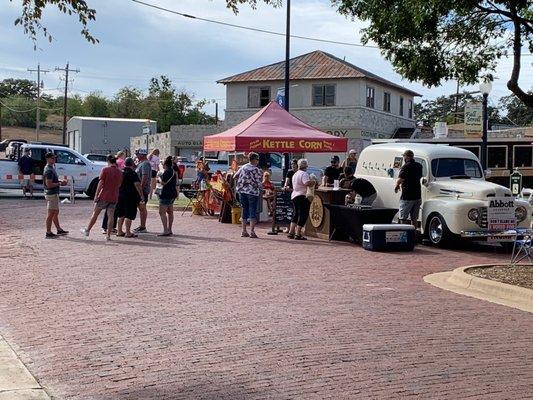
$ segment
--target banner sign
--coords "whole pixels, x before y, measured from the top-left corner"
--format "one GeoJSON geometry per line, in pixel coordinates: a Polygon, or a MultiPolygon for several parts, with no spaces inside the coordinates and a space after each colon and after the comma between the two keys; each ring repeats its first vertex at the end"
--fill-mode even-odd
{"type": "Polygon", "coordinates": [[[487,210],[487,220],[488,224],[487,227],[489,231],[503,231],[516,228],[516,222],[514,198],[506,197],[500,197],[502,198],[494,197],[489,202],[489,206],[487,210]]]}
{"type": "Polygon", "coordinates": [[[276,98],[276,102],[282,107],[284,107],[285,101],[285,89],[283,88],[278,88],[276,98]]]}
{"type": "Polygon", "coordinates": [[[206,137],[204,140],[204,151],[214,150],[223,151],[244,151],[267,152],[285,152],[289,153],[302,152],[347,152],[347,139],[336,138],[315,140],[297,139],[270,139],[238,138],[214,138],[206,137]]]}
{"type": "Polygon", "coordinates": [[[482,137],[483,124],[482,111],[482,103],[478,102],[468,102],[465,104],[464,115],[464,136],[472,138],[478,138],[482,137]]]}

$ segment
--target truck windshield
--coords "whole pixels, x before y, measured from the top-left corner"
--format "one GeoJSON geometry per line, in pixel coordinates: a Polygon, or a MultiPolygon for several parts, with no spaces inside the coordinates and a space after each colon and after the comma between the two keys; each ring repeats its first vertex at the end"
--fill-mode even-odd
{"type": "Polygon", "coordinates": [[[477,161],[469,159],[457,158],[441,158],[437,159],[433,159],[431,163],[432,173],[435,178],[443,177],[457,177],[480,178],[482,177],[481,169],[477,161]]]}

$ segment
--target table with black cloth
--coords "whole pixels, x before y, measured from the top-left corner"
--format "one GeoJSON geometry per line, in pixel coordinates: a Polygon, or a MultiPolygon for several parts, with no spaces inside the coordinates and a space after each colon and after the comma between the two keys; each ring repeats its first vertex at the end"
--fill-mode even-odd
{"type": "Polygon", "coordinates": [[[342,205],[323,204],[329,211],[332,230],[329,240],[346,240],[351,239],[362,244],[363,228],[363,224],[390,224],[399,209],[383,208],[365,208],[351,207],[342,205]]]}

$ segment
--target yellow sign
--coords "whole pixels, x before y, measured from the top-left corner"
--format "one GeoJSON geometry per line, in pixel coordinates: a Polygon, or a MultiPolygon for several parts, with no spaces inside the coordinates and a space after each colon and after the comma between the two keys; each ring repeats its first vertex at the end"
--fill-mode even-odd
{"type": "Polygon", "coordinates": [[[468,102],[465,104],[464,117],[464,136],[471,138],[477,138],[482,137],[483,124],[482,111],[482,104],[478,102],[468,102]]]}
{"type": "Polygon", "coordinates": [[[314,228],[319,228],[323,222],[324,216],[324,209],[322,200],[319,196],[315,195],[311,203],[309,216],[311,224],[314,228]]]}

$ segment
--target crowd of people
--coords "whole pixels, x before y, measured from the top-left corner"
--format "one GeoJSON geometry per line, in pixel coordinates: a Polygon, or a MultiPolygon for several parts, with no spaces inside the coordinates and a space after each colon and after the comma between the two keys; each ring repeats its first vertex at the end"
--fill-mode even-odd
{"type": "MultiPolygon", "coordinates": [[[[94,209],[86,227],[80,230],[87,237],[103,211],[102,231],[110,241],[113,234],[119,237],[132,238],[147,232],[146,223],[148,214],[146,204],[156,193],[159,203],[159,213],[163,229],[159,236],[173,236],[174,204],[179,194],[179,184],[182,171],[175,160],[170,156],[165,158],[160,169],[160,153],[157,148],[148,155],[146,149],[138,149],[135,153],[135,159],[128,157],[122,152],[107,156],[107,166],[101,171],[94,199],[94,209]],[[132,230],[132,224],[139,213],[139,226],[132,230]]],[[[275,186],[270,179],[270,173],[259,168],[259,154],[252,152],[248,154],[248,162],[233,173],[231,180],[235,185],[234,189],[241,207],[241,237],[258,238],[255,228],[257,223],[258,203],[266,199],[269,215],[274,215],[275,186]]],[[[292,160],[291,167],[287,174],[282,190],[290,193],[293,210],[293,215],[287,234],[288,239],[305,240],[304,229],[309,213],[314,190],[319,184],[317,177],[308,173],[308,161],[303,158],[292,160]]],[[[360,205],[371,206],[377,198],[377,191],[368,180],[354,175],[357,163],[356,151],[350,150],[348,157],[341,164],[338,156],[332,156],[330,165],[325,170],[322,182],[323,187],[334,186],[350,190],[345,203],[354,203],[357,197],[360,205]]],[[[394,191],[402,190],[399,208],[401,222],[416,224],[421,203],[420,179],[422,175],[422,167],[414,158],[413,152],[408,150],[403,154],[404,164],[400,171],[394,191]]],[[[55,155],[48,152],[43,176],[48,213],[46,221],[46,239],[68,234],[59,224],[59,187],[66,185],[66,181],[60,181],[54,167],[55,155]],[[56,227],[57,233],[52,232],[52,224],[56,227]]],[[[197,179],[195,184],[208,179],[209,168],[202,158],[197,161],[197,179]]],[[[23,160],[19,165],[21,171],[25,167],[23,160]]]]}
{"type": "MultiPolygon", "coordinates": [[[[122,152],[107,156],[107,166],[102,169],[95,194],[93,211],[86,227],[81,229],[82,235],[89,236],[100,215],[103,211],[102,230],[107,240],[111,240],[112,235],[128,238],[136,238],[138,234],[147,232],[146,223],[148,215],[146,204],[155,192],[158,196],[160,217],[163,229],[159,236],[169,236],[173,235],[174,210],[173,205],[179,193],[179,179],[180,169],[173,158],[169,156],[163,161],[161,173],[160,168],[159,150],[154,150],[148,155],[146,149],[138,149],[135,153],[135,159],[127,156],[122,152]],[[139,226],[132,230],[133,222],[139,214],[139,226]]],[[[65,235],[69,232],[62,229],[59,224],[59,196],[60,186],[66,185],[67,181],[60,181],[54,167],[56,159],[55,153],[47,153],[45,157],[46,161],[43,177],[48,214],[46,222],[46,238],[54,238],[60,235],[65,235]],[[52,224],[56,225],[57,233],[52,233],[52,224]]]]}

